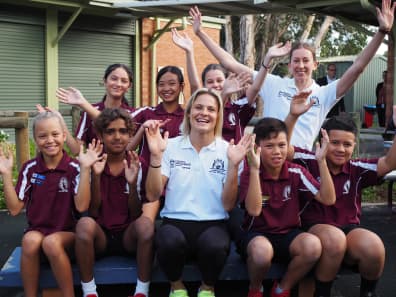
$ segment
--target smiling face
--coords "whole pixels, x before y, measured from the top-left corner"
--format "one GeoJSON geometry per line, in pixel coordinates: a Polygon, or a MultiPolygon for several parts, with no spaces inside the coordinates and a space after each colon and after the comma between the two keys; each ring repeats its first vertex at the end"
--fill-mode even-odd
{"type": "Polygon", "coordinates": [[[34,124],[34,139],[36,143],[38,149],[45,157],[49,157],[53,158],[56,157],[60,157],[64,154],[62,152],[64,144],[66,140],[66,135],[62,125],[60,119],[54,116],[53,117],[41,119],[34,124]]]}
{"type": "Polygon", "coordinates": [[[204,87],[210,89],[214,89],[221,92],[223,90],[224,80],[225,82],[225,77],[224,73],[220,70],[214,69],[215,70],[210,70],[205,74],[204,87]]]}
{"type": "Polygon", "coordinates": [[[128,74],[126,70],[121,67],[119,67],[110,72],[108,76],[104,78],[104,84],[106,91],[106,95],[116,99],[119,99],[124,97],[126,92],[128,91],[131,86],[132,83],[128,74]]]}
{"type": "Polygon", "coordinates": [[[269,139],[264,139],[260,140],[258,144],[261,149],[261,161],[264,168],[269,172],[280,171],[283,165],[286,160],[288,148],[287,136],[285,132],[280,132],[276,135],[274,132],[269,139]]]}
{"type": "Polygon", "coordinates": [[[329,168],[341,169],[343,165],[351,159],[354,149],[356,143],[355,140],[355,135],[351,132],[346,131],[342,130],[329,130],[328,133],[329,139],[328,150],[326,156],[327,161],[329,168]]]}
{"type": "Polygon", "coordinates": [[[317,63],[314,59],[313,53],[309,50],[303,47],[299,47],[301,48],[294,49],[291,55],[290,61],[288,65],[289,71],[293,76],[295,80],[304,82],[310,80],[312,76],[312,72],[317,69],[317,63]]]}
{"type": "Polygon", "coordinates": [[[219,106],[216,99],[212,95],[208,94],[199,94],[192,104],[191,110],[189,116],[191,128],[191,131],[202,133],[208,133],[215,134],[216,127],[218,124],[218,118],[219,106]]]}
{"type": "Polygon", "coordinates": [[[159,79],[157,85],[157,92],[159,96],[165,103],[178,102],[179,95],[183,88],[183,84],[180,83],[178,77],[175,73],[169,72],[165,72],[159,79]]]}

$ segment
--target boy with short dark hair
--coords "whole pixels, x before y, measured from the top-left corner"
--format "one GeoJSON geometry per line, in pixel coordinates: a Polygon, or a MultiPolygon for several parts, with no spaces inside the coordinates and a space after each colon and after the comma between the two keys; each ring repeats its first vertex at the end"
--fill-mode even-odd
{"type": "Polygon", "coordinates": [[[327,145],[326,138],[326,133],[320,149],[318,148],[316,156],[320,165],[321,185],[314,179],[307,170],[286,160],[289,144],[289,136],[285,123],[277,119],[271,118],[263,118],[256,125],[253,132],[256,136],[256,148],[252,147],[248,154],[249,168],[245,169],[241,176],[240,195],[247,211],[244,223],[242,227],[244,231],[239,241],[239,248],[247,259],[250,282],[248,297],[263,297],[262,282],[270,266],[273,259],[289,263],[287,271],[280,283],[275,282],[271,292],[271,297],[290,296],[290,290],[315,264],[319,258],[322,250],[319,239],[315,236],[300,230],[300,209],[307,201],[316,199],[322,203],[331,204],[335,201],[334,187],[326,164],[325,155],[327,145]]]}

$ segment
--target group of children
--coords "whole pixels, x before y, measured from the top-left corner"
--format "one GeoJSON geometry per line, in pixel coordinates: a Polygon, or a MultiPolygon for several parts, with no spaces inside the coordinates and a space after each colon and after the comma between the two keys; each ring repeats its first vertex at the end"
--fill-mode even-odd
{"type": "Polygon", "coordinates": [[[235,237],[238,250],[246,261],[250,279],[248,297],[263,297],[262,282],[273,260],[287,263],[287,271],[281,280],[274,281],[270,297],[290,296],[290,290],[313,269],[315,278],[315,297],[330,296],[332,283],[342,263],[356,267],[361,276],[360,296],[375,296],[375,287],[384,267],[385,249],[380,237],[360,226],[362,188],[380,183],[383,175],[396,168],[396,146],[392,146],[385,157],[374,159],[351,159],[358,133],[354,123],[346,114],[331,118],[322,123],[328,111],[347,91],[370,60],[393,23],[394,7],[389,0],[384,0],[377,12],[380,29],[347,72],[338,80],[321,88],[310,78],[317,65],[314,51],[305,43],[277,45],[270,48],[258,72],[253,72],[237,62],[210,39],[200,27],[201,15],[196,6],[190,10],[194,32],[223,65],[234,72],[227,77],[223,66],[209,64],[202,73],[202,88],[196,72],[191,38],[172,30],[174,43],[185,50],[192,95],[184,109],[177,101],[184,88],[184,77],[177,66],[166,66],[157,75],[157,92],[162,102],[154,107],[131,108],[126,102],[125,94],[132,85],[131,71],[123,64],[110,64],[103,77],[106,93],[102,101],[91,105],[76,88],[58,89],[57,96],[61,102],[79,106],[84,110],[75,137],[70,133],[58,111],[40,107],[32,128],[38,152],[37,156],[22,166],[15,189],[12,180],[13,157],[11,152],[0,149],[0,173],[3,178],[6,203],[12,215],[18,214],[25,206],[28,226],[22,239],[21,273],[26,297],[37,297],[40,263],[48,260],[64,297],[74,296],[70,257],[73,253],[79,268],[83,297],[98,297],[93,272],[95,258],[109,254],[135,254],[138,266],[138,277],[133,297],[148,297],[152,263],[155,255],[171,286],[169,297],[187,297],[188,293],[182,281],[182,270],[187,259],[194,258],[203,276],[197,297],[215,297],[214,287],[227,258],[231,239],[227,225],[229,213],[239,202],[246,212],[235,237]],[[289,70],[293,77],[289,79],[267,74],[272,58],[290,54],[289,70]],[[255,125],[253,133],[244,135],[245,128],[255,112],[255,98],[259,92],[264,100],[264,117],[255,125]],[[310,151],[316,134],[320,129],[320,143],[314,153],[310,151]],[[155,231],[155,221],[161,205],[162,225],[155,231]],[[64,149],[65,143],[78,160],[69,157],[64,149]]]}

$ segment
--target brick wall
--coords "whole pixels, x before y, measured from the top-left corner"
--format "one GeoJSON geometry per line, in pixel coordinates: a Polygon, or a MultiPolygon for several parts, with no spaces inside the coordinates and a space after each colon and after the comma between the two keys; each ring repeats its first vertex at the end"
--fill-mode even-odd
{"type": "MultiPolygon", "coordinates": [[[[187,100],[190,95],[190,88],[188,80],[186,64],[186,56],[184,51],[173,44],[170,32],[165,32],[155,45],[156,47],[156,68],[171,65],[177,66],[183,69],[185,80],[184,95],[187,100]]],[[[151,50],[143,50],[149,43],[155,29],[155,20],[146,18],[142,20],[142,27],[141,72],[141,91],[142,105],[150,105],[152,101],[150,100],[157,94],[150,94],[151,90],[150,85],[152,77],[151,76],[151,50]]],[[[195,61],[197,65],[198,73],[200,75],[205,66],[210,63],[217,63],[217,61],[195,35],[190,24],[184,31],[192,39],[194,43],[195,61]]],[[[205,32],[215,41],[219,43],[220,29],[204,27],[205,32]]],[[[162,28],[167,23],[161,20],[160,24],[162,28]]],[[[180,26],[180,24],[175,24],[172,26],[180,26]]]]}

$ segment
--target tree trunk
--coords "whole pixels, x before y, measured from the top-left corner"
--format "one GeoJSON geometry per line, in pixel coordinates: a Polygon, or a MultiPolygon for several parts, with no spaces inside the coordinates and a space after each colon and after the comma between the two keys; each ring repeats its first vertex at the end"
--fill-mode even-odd
{"type": "Polygon", "coordinates": [[[328,31],[330,26],[335,19],[334,17],[330,16],[326,16],[326,17],[321,26],[315,38],[314,45],[315,49],[318,49],[320,46],[321,42],[325,36],[328,31]]]}
{"type": "Polygon", "coordinates": [[[309,36],[315,19],[315,15],[310,15],[307,20],[304,30],[300,38],[301,43],[302,42],[306,42],[309,36]]]}
{"type": "Polygon", "coordinates": [[[254,34],[254,15],[245,15],[240,18],[240,42],[241,62],[251,68],[255,67],[254,66],[255,49],[254,34]]]}
{"type": "Polygon", "coordinates": [[[231,16],[225,16],[225,18],[226,22],[224,27],[225,29],[225,50],[229,53],[234,56],[233,44],[232,31],[232,25],[231,16]]]}
{"type": "Polygon", "coordinates": [[[388,36],[387,69],[387,73],[385,85],[386,114],[386,121],[385,126],[387,126],[389,120],[393,112],[392,108],[394,103],[394,97],[393,99],[394,89],[394,72],[395,67],[394,56],[393,56],[395,49],[395,40],[392,31],[388,36]]]}

